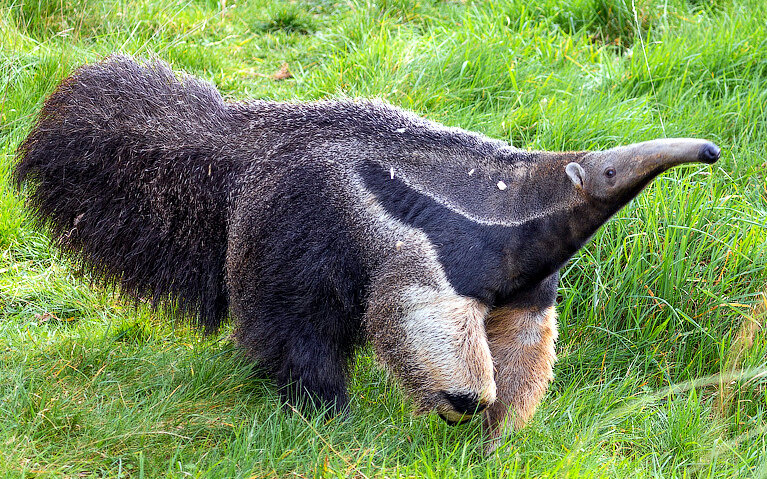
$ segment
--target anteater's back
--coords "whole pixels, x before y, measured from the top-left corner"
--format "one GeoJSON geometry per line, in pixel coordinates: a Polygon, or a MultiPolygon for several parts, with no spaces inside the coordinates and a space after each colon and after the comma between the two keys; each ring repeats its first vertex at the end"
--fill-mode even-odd
{"type": "Polygon", "coordinates": [[[214,87],[191,78],[177,79],[169,68],[161,63],[142,65],[119,55],[97,64],[85,66],[63,81],[46,102],[31,134],[21,146],[14,179],[20,184],[30,182],[30,201],[40,222],[47,224],[65,252],[73,253],[94,276],[119,283],[124,290],[155,302],[172,296],[184,311],[198,315],[207,329],[215,329],[228,310],[223,271],[226,250],[227,214],[230,190],[243,163],[226,140],[232,129],[228,107],[214,87]]]}

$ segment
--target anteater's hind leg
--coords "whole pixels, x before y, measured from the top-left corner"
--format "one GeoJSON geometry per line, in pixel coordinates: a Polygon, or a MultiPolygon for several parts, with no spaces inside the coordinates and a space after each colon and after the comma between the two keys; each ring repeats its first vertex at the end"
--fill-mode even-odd
{"type": "MultiPolygon", "coordinates": [[[[351,269],[343,262],[320,261],[299,271],[300,262],[265,262],[252,261],[257,256],[245,250],[242,263],[229,262],[238,267],[229,273],[237,272],[236,281],[230,281],[231,307],[236,339],[276,383],[283,398],[293,405],[303,407],[329,408],[331,414],[343,410],[348,404],[346,386],[349,369],[361,337],[360,306],[352,295],[360,289],[356,283],[346,280],[346,273],[351,269]]],[[[285,254],[275,254],[274,258],[285,258],[285,254]]]]}
{"type": "Polygon", "coordinates": [[[346,409],[348,404],[347,389],[348,359],[337,344],[320,335],[311,333],[293,336],[290,341],[282,347],[282,358],[273,374],[282,395],[289,403],[303,407],[327,408],[331,415],[346,409]]]}
{"type": "Polygon", "coordinates": [[[341,341],[306,317],[295,317],[288,315],[264,315],[263,309],[255,307],[247,317],[237,319],[236,336],[239,342],[275,382],[282,397],[288,404],[309,412],[315,409],[328,409],[328,414],[334,414],[347,408],[348,400],[346,388],[349,365],[353,353],[351,344],[341,341]]]}

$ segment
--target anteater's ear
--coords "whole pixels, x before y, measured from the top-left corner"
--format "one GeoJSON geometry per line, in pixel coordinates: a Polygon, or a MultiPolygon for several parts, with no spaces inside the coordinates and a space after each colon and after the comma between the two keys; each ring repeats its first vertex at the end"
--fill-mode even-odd
{"type": "Polygon", "coordinates": [[[584,184],[585,176],[585,171],[577,162],[571,162],[566,166],[565,170],[567,174],[573,183],[578,189],[582,189],[584,184]]]}

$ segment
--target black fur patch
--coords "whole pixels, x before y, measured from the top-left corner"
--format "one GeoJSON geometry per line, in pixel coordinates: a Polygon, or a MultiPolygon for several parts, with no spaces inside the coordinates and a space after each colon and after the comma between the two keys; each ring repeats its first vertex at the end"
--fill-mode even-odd
{"type": "Polygon", "coordinates": [[[454,393],[444,392],[443,395],[452,406],[454,410],[460,413],[471,415],[484,409],[486,405],[480,407],[477,395],[460,393],[458,394],[454,393]]]}
{"type": "Polygon", "coordinates": [[[528,287],[519,289],[512,295],[502,296],[500,295],[496,297],[495,305],[523,309],[543,309],[555,304],[556,300],[559,280],[559,272],[558,270],[538,283],[528,287]]]}
{"type": "Polygon", "coordinates": [[[425,233],[438,251],[440,261],[452,286],[459,294],[475,298],[487,304],[506,301],[516,293],[538,283],[558,270],[582,244],[584,240],[574,237],[567,218],[551,215],[516,226],[483,225],[456,213],[427,196],[418,193],[396,177],[392,179],[388,170],[376,164],[369,163],[360,167],[360,173],[368,189],[375,194],[386,211],[401,222],[421,230],[425,233]]]}

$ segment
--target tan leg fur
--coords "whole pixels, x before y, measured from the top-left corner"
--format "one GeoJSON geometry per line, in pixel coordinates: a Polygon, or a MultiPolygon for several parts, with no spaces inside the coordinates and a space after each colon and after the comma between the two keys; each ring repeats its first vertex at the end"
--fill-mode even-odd
{"type": "Polygon", "coordinates": [[[553,365],[556,359],[555,346],[557,335],[557,316],[555,308],[553,306],[543,309],[499,308],[491,311],[486,321],[487,335],[494,362],[497,391],[496,401],[483,413],[485,437],[489,440],[486,450],[489,454],[499,446],[504,435],[511,432],[511,428],[518,429],[522,428],[534,413],[549,384],[553,379],[553,365]]]}

